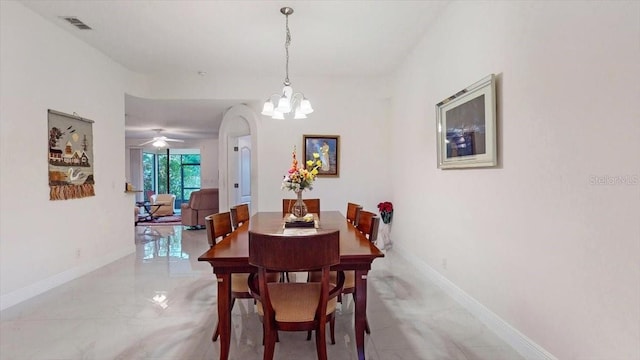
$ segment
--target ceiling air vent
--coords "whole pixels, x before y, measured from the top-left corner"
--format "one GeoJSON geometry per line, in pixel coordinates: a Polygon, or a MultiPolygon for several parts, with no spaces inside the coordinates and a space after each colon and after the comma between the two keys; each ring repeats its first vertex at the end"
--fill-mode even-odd
{"type": "Polygon", "coordinates": [[[65,20],[77,28],[83,30],[91,30],[92,28],[87,25],[77,18],[76,17],[68,16],[66,16],[60,17],[65,20]]]}

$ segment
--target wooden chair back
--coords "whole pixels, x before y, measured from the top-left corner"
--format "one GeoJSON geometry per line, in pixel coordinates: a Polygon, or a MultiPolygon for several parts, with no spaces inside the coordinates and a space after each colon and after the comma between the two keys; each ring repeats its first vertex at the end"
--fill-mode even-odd
{"type": "Polygon", "coordinates": [[[250,217],[249,204],[243,204],[234,206],[230,209],[231,217],[232,224],[234,229],[236,229],[247,221],[248,221],[250,217]]]}
{"type": "MultiPolygon", "coordinates": [[[[303,199],[303,201],[307,207],[308,213],[314,213],[320,215],[320,198],[315,198],[313,199],[303,199]]],[[[288,213],[290,213],[291,206],[296,202],[296,199],[283,199],[283,206],[282,208],[283,216],[288,213]]]]}
{"type": "Polygon", "coordinates": [[[366,235],[371,242],[376,242],[380,219],[375,213],[363,210],[361,210],[359,216],[358,224],[356,226],[359,231],[366,235]]]}
{"type": "Polygon", "coordinates": [[[328,309],[329,300],[338,296],[344,284],[344,273],[340,271],[336,286],[329,283],[329,269],[340,262],[339,246],[340,236],[338,230],[305,236],[289,236],[257,233],[249,232],[249,263],[259,268],[257,275],[251,274],[248,281],[252,296],[258,301],[258,311],[262,316],[264,335],[264,359],[272,359],[278,331],[316,331],[316,348],[318,359],[327,360],[325,325],[328,321],[334,321],[335,305],[328,309]],[[307,271],[309,270],[321,270],[321,281],[313,283],[287,283],[269,284],[268,271],[307,271]],[[288,308],[282,312],[290,315],[280,318],[275,312],[273,303],[277,303],[276,308],[288,308]],[[314,295],[319,288],[319,295],[314,295]]]}
{"type": "Polygon", "coordinates": [[[347,211],[346,215],[347,221],[354,225],[355,226],[357,226],[358,221],[360,212],[362,210],[362,206],[354,203],[349,202],[347,205],[347,211]]]}
{"type": "Polygon", "coordinates": [[[205,218],[205,223],[207,231],[207,236],[210,247],[214,247],[217,242],[218,238],[223,238],[228,235],[233,231],[230,212],[223,212],[210,215],[205,218]]]}
{"type": "Polygon", "coordinates": [[[289,236],[285,235],[261,234],[249,231],[249,263],[252,265],[278,271],[306,271],[334,265],[340,263],[339,244],[339,230],[334,230],[312,235],[289,236]]]}

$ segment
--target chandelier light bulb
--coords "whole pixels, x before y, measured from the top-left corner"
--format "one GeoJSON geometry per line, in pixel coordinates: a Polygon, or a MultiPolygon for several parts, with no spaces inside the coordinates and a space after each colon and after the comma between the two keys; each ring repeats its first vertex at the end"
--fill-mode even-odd
{"type": "Polygon", "coordinates": [[[279,112],[283,113],[287,113],[291,112],[291,103],[290,99],[283,95],[279,100],[278,105],[279,106],[275,109],[279,112]]]}
{"type": "Polygon", "coordinates": [[[267,99],[263,106],[262,114],[268,116],[272,116],[274,112],[274,106],[270,99],[267,99]]]}
{"type": "Polygon", "coordinates": [[[300,103],[300,111],[304,114],[306,115],[311,113],[314,111],[308,99],[305,98],[304,97],[300,103]]]}
{"type": "Polygon", "coordinates": [[[305,114],[301,111],[301,107],[299,105],[297,108],[296,106],[295,112],[294,119],[305,119],[307,118],[306,114],[305,114]]]}

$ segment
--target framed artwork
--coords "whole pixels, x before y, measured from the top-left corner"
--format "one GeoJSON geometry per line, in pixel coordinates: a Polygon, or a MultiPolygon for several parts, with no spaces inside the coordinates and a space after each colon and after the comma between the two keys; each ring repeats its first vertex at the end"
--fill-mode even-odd
{"type": "Polygon", "coordinates": [[[438,166],[441,169],[479,167],[490,167],[497,166],[495,76],[492,74],[449,97],[436,105],[437,131],[437,144],[438,166]]]}
{"type": "Polygon", "coordinates": [[[85,119],[75,115],[67,114],[53,110],[48,110],[48,168],[50,192],[50,200],[63,200],[95,196],[94,187],[94,171],[93,142],[92,130],[93,120],[85,119]]]}
{"type": "Polygon", "coordinates": [[[339,153],[340,147],[339,143],[340,137],[336,135],[303,135],[303,140],[305,161],[313,158],[313,153],[318,153],[322,162],[322,165],[319,171],[318,177],[339,177],[339,153]]]}

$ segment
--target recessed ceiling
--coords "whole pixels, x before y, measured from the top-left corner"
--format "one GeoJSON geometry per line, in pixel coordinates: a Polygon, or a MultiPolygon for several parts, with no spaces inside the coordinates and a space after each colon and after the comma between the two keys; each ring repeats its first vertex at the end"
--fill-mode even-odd
{"type": "MultiPolygon", "coordinates": [[[[390,75],[421,37],[447,2],[443,1],[239,1],[81,1],[74,0],[37,1],[28,0],[21,3],[76,37],[90,45],[130,70],[143,74],[183,75],[204,72],[213,77],[217,74],[231,75],[283,77],[284,45],[284,17],[278,9],[285,6],[293,7],[295,12],[288,18],[292,37],[290,51],[292,61],[291,76],[353,76],[376,77],[390,75]],[[93,30],[78,30],[62,17],[75,17],[93,30]]],[[[184,132],[185,137],[211,130],[209,122],[203,119],[211,114],[204,100],[155,102],[150,100],[127,98],[127,134],[141,138],[147,136],[136,132],[138,128],[175,128],[176,133],[170,135],[178,137],[178,132],[184,132]],[[191,111],[189,125],[177,113],[190,113],[183,106],[189,105],[206,108],[207,113],[199,115],[195,110],[191,111]],[[176,114],[173,118],[162,118],[162,113],[154,108],[142,110],[145,104],[162,107],[163,111],[176,114]],[[140,118],[136,112],[153,113],[148,122],[140,118]],[[170,110],[172,104],[182,111],[170,110]],[[199,124],[208,126],[199,129],[199,124]]],[[[237,103],[221,102],[216,105],[215,113],[237,103]]]]}
{"type": "Polygon", "coordinates": [[[149,140],[158,134],[152,129],[162,129],[162,135],[185,140],[208,138],[217,138],[220,125],[225,111],[232,106],[244,102],[240,100],[157,100],[140,98],[125,94],[125,138],[130,139],[149,140]]]}

